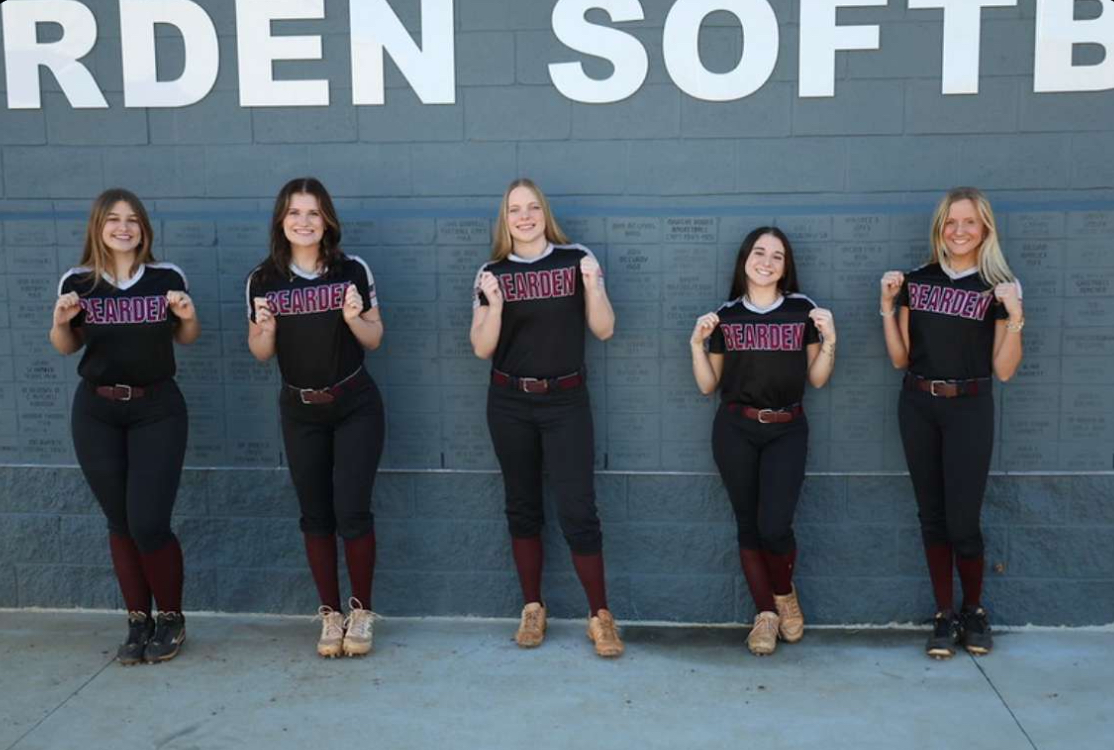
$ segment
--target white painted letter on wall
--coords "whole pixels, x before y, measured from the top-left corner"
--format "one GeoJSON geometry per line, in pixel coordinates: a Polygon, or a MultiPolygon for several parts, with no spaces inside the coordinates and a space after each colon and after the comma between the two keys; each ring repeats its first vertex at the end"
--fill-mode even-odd
{"type": "Polygon", "coordinates": [[[108,104],[88,68],[78,61],[92,50],[97,40],[96,18],[86,6],[74,0],[8,0],[0,5],[0,16],[3,22],[5,64],[9,109],[41,109],[41,92],[39,86],[39,66],[47,67],[57,80],[64,94],[74,108],[107,108],[108,104]],[[62,27],[62,37],[57,42],[38,43],[37,25],[54,22],[62,27]]]}
{"type": "Polygon", "coordinates": [[[242,106],[254,107],[273,106],[327,106],[329,102],[328,80],[298,80],[276,81],[273,76],[273,60],[320,60],[322,56],[321,36],[287,36],[275,37],[271,35],[271,22],[275,20],[314,19],[324,18],[324,0],[236,0],[240,102],[242,106]]]}
{"type": "Polygon", "coordinates": [[[584,16],[589,9],[598,8],[605,10],[613,22],[622,22],[643,20],[643,11],[639,0],[558,0],[552,12],[552,24],[555,35],[566,46],[579,52],[608,59],[614,67],[613,75],[603,80],[591,79],[585,72],[581,62],[554,63],[548,66],[550,77],[557,89],[568,99],[585,103],[608,103],[620,101],[632,95],[642,86],[648,71],[648,58],[644,47],[635,37],[617,30],[588,23],[584,16]]]}
{"type": "Polygon", "coordinates": [[[1066,0],[1037,0],[1037,7],[1034,88],[1034,92],[1101,91],[1114,89],[1114,10],[1109,2],[1102,2],[1100,15],[1094,19],[1074,20],[1074,3],[1066,0]],[[1072,65],[1072,51],[1075,44],[1097,44],[1104,48],[1105,56],[1101,63],[1093,65],[1072,65]]]}
{"type": "Polygon", "coordinates": [[[198,102],[210,92],[216,81],[219,69],[219,49],[216,29],[206,11],[190,0],[162,0],[158,3],[147,0],[120,0],[121,44],[124,96],[126,107],[183,107],[198,102]],[[157,81],[155,24],[174,25],[182,35],[185,51],[185,63],[181,77],[171,81],[157,81]]]}
{"type": "Polygon", "coordinates": [[[908,8],[913,9],[943,8],[944,14],[942,61],[942,94],[978,94],[981,32],[981,11],[983,7],[1014,7],[1017,0],[908,0],[908,8]]]}
{"type": "Polygon", "coordinates": [[[421,48],[417,46],[386,0],[355,0],[350,2],[351,54],[353,90],[353,103],[357,105],[382,105],[385,100],[384,54],[389,54],[412,87],[423,104],[455,104],[454,0],[421,0],[421,48]]]}
{"type": "Polygon", "coordinates": [[[779,42],[778,21],[767,0],[678,0],[667,15],[663,33],[663,52],[665,64],[671,78],[681,90],[695,98],[710,101],[728,101],[746,97],[761,88],[772,74],[777,61],[779,42]],[[726,11],[738,17],[744,33],[743,53],[738,64],[732,71],[720,74],[709,71],[701,63],[699,51],[699,34],[704,17],[715,11],[726,11]]]}
{"type": "Polygon", "coordinates": [[[836,21],[836,12],[839,7],[887,6],[887,0],[800,0],[799,97],[834,97],[835,71],[835,54],[837,50],[877,50],[880,45],[880,34],[878,25],[837,26],[836,21]]]}

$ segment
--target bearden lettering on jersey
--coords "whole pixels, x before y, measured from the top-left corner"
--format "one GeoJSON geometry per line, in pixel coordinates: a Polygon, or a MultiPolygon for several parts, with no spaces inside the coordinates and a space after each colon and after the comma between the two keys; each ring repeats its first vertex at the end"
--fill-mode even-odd
{"type": "Polygon", "coordinates": [[[104,298],[98,297],[80,299],[80,305],[85,314],[85,323],[96,325],[114,325],[160,323],[167,320],[168,302],[165,296],[145,296],[138,297],[104,298]]]}
{"type": "Polygon", "coordinates": [[[276,315],[294,315],[311,314],[343,309],[348,282],[311,287],[267,292],[265,297],[276,315]]]}
{"type": "Polygon", "coordinates": [[[558,298],[572,296],[576,291],[577,267],[501,274],[497,277],[505,300],[511,302],[550,298],[558,298]]]}
{"type": "Polygon", "coordinates": [[[723,333],[725,345],[728,351],[800,351],[803,347],[805,323],[770,324],[766,323],[725,323],[720,326],[723,333]]]}
{"type": "Polygon", "coordinates": [[[908,283],[909,309],[916,311],[923,311],[982,321],[994,299],[991,293],[944,287],[928,284],[908,283]]]}

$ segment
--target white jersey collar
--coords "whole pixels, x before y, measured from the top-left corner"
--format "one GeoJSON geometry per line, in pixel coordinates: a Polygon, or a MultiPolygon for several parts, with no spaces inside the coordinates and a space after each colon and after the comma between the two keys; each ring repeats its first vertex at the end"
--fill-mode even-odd
{"type": "Polygon", "coordinates": [[[955,271],[941,258],[939,265],[944,273],[953,280],[957,280],[968,277],[974,274],[977,274],[979,269],[977,264],[970,268],[960,272],[955,271]]]}
{"type": "Polygon", "coordinates": [[[508,257],[509,260],[520,263],[530,264],[541,260],[552,254],[554,247],[552,243],[548,243],[542,254],[532,258],[526,258],[519,256],[512,252],[508,257]]]}
{"type": "Polygon", "coordinates": [[[783,304],[785,297],[781,295],[772,303],[768,306],[762,307],[755,304],[744,294],[740,299],[744,307],[752,312],[763,314],[773,311],[783,304]]]}

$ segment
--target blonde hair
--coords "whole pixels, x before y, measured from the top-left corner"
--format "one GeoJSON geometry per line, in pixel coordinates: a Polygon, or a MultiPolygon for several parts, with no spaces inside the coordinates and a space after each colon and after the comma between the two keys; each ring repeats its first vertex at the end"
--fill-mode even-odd
{"type": "Polygon", "coordinates": [[[931,252],[930,263],[949,263],[948,251],[944,239],[944,229],[950,209],[955,203],[965,200],[971,201],[975,207],[984,227],[985,235],[982,245],[978,250],[978,273],[983,282],[991,286],[1016,280],[1008,265],[1001,249],[993,211],[989,201],[979,189],[972,187],[957,187],[949,191],[939,203],[933,216],[931,235],[931,252]]]}
{"type": "Polygon", "coordinates": [[[511,182],[503,195],[493,237],[493,246],[491,260],[498,261],[507,258],[513,251],[513,239],[510,233],[507,220],[508,203],[511,192],[519,187],[524,187],[530,190],[535,194],[542,209],[545,221],[545,235],[548,241],[554,244],[569,244],[569,239],[561,229],[552,212],[548,201],[544,193],[530,178],[520,178],[511,182]]]}
{"type": "Polygon", "coordinates": [[[149,217],[141,201],[134,193],[122,188],[112,188],[103,192],[94,200],[87,225],[84,246],[80,264],[91,269],[92,285],[98,283],[111,275],[114,264],[111,259],[111,251],[104,242],[103,231],[109,214],[118,202],[126,202],[137,216],[141,229],[140,243],[136,250],[135,260],[129,273],[134,274],[141,265],[156,262],[152,252],[153,230],[149,217]]]}

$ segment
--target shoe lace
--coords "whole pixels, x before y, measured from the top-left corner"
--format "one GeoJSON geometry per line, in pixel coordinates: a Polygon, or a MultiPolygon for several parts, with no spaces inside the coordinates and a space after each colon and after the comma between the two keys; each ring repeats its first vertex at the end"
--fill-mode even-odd
{"type": "Polygon", "coordinates": [[[799,604],[799,600],[794,596],[792,596],[787,599],[781,601],[782,608],[784,611],[784,616],[793,617],[803,617],[799,604]]]}
{"type": "Polygon", "coordinates": [[[313,620],[322,622],[322,639],[338,639],[343,637],[344,624],[344,620],[340,617],[340,613],[325,605],[319,606],[319,610],[313,620]]]}
{"type": "Polygon", "coordinates": [[[132,611],[128,613],[128,642],[137,642],[145,636],[148,625],[150,619],[148,613],[137,611],[132,611]]]}
{"type": "Polygon", "coordinates": [[[758,616],[752,628],[752,632],[757,635],[771,635],[776,637],[777,631],[777,620],[773,617],[766,617],[758,616]]]}
{"type": "Polygon", "coordinates": [[[155,627],[154,632],[151,638],[151,642],[161,643],[167,640],[168,632],[182,616],[178,613],[174,612],[159,612],[155,619],[155,627]]]}
{"type": "Polygon", "coordinates": [[[598,626],[598,639],[607,642],[615,642],[619,641],[618,629],[614,619],[608,615],[598,615],[595,619],[598,626]]]}
{"type": "Polygon", "coordinates": [[[538,609],[524,610],[522,618],[522,628],[528,630],[538,630],[541,628],[542,616],[542,611],[539,607],[538,609]]]}
{"type": "Polygon", "coordinates": [[[371,638],[374,620],[380,619],[376,613],[363,608],[361,602],[353,596],[349,601],[350,611],[344,622],[344,627],[350,636],[361,638],[371,638]]]}
{"type": "Polygon", "coordinates": [[[954,629],[954,617],[944,613],[939,613],[935,616],[934,623],[934,636],[942,638],[952,636],[954,629]]]}

